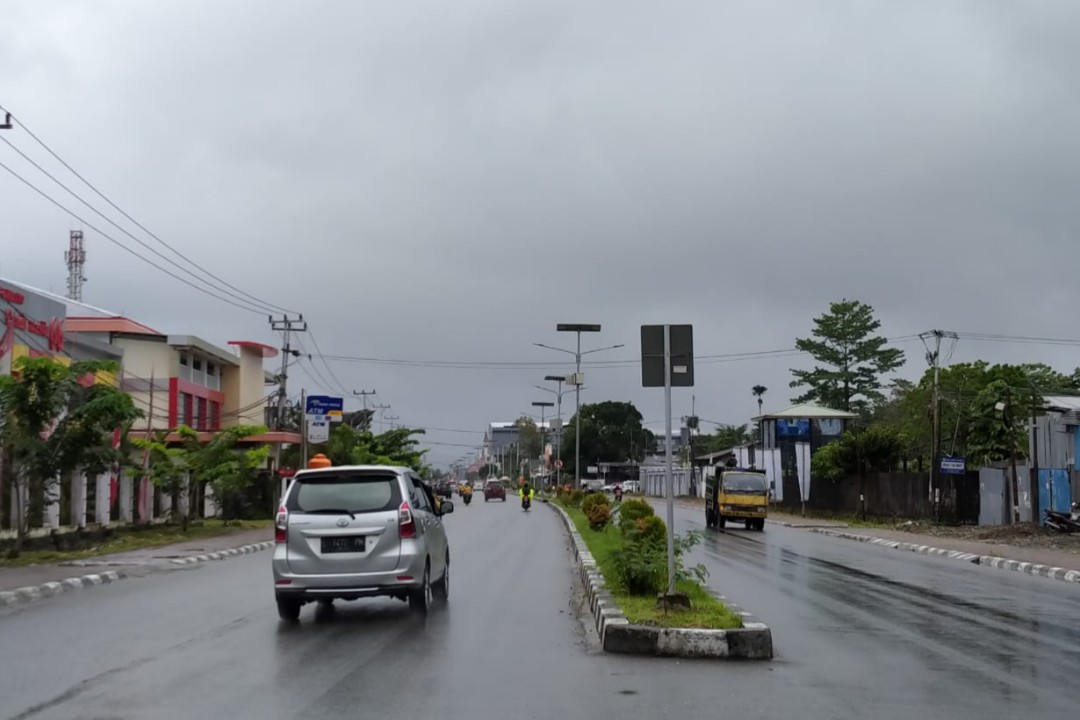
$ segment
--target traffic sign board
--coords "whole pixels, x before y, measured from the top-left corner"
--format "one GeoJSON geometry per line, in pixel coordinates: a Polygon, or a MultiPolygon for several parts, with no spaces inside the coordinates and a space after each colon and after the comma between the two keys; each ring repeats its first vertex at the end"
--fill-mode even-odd
{"type": "Polygon", "coordinates": [[[965,474],[966,470],[966,458],[963,456],[947,456],[940,459],[940,470],[944,474],[965,474]]]}
{"type": "Polygon", "coordinates": [[[337,417],[339,421],[343,412],[343,398],[338,397],[313,395],[306,397],[305,414],[309,416],[324,416],[337,417]]]}

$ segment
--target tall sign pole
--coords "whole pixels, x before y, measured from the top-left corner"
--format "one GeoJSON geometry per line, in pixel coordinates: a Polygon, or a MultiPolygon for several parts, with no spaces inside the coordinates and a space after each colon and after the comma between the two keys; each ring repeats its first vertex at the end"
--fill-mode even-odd
{"type": "Polygon", "coordinates": [[[665,491],[667,526],[668,576],[667,596],[672,599],[675,595],[674,511],[674,492],[672,434],[672,387],[694,387],[692,325],[642,325],[641,330],[642,364],[642,387],[663,387],[665,396],[665,491]]]}

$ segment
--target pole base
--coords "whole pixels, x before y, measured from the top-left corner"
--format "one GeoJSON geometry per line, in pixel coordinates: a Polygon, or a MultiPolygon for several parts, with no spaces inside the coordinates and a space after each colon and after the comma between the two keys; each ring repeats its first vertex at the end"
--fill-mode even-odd
{"type": "Polygon", "coordinates": [[[687,594],[683,593],[676,593],[670,594],[662,593],[658,595],[656,608],[662,610],[668,611],[691,610],[691,603],[687,594]]]}

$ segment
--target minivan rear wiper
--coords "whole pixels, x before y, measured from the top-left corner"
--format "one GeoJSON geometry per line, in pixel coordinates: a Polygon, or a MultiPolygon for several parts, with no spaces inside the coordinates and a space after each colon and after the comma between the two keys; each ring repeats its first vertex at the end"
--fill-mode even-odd
{"type": "Polygon", "coordinates": [[[354,521],[356,518],[354,512],[346,509],[324,508],[307,512],[310,514],[348,514],[354,521]]]}

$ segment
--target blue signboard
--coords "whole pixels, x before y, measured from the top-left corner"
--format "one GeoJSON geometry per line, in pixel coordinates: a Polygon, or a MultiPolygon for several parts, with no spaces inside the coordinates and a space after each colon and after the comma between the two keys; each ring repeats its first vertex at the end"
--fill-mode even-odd
{"type": "Polygon", "coordinates": [[[340,416],[343,412],[343,398],[326,396],[307,396],[306,401],[305,414],[317,416],[340,416]]]}
{"type": "Polygon", "coordinates": [[[941,473],[946,474],[965,474],[966,470],[966,458],[962,456],[946,456],[941,459],[940,464],[941,473]]]}

